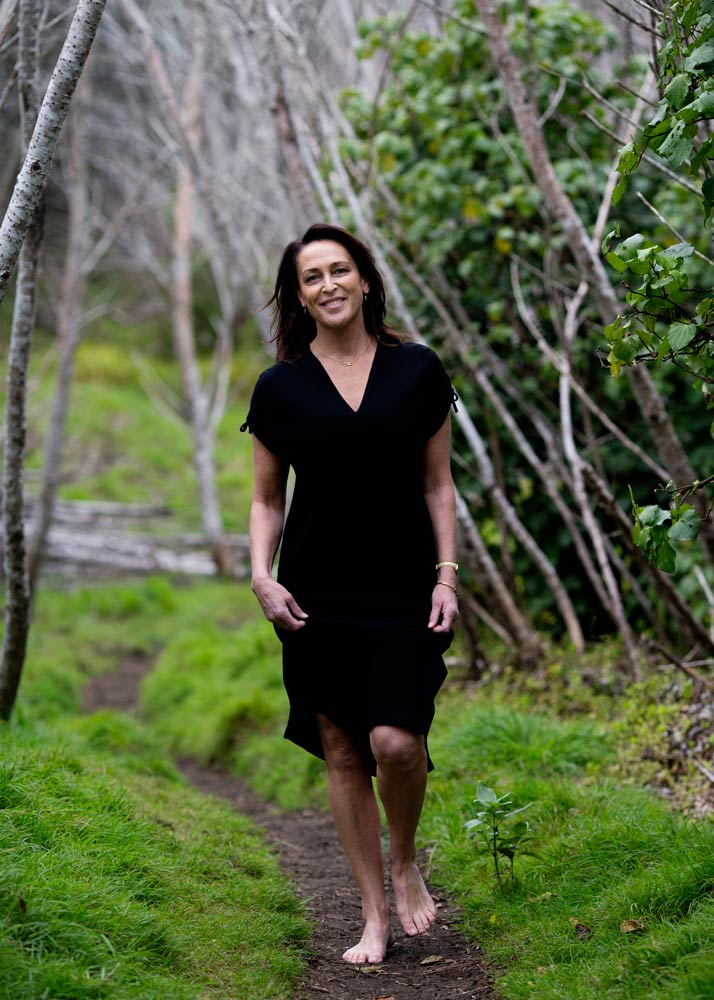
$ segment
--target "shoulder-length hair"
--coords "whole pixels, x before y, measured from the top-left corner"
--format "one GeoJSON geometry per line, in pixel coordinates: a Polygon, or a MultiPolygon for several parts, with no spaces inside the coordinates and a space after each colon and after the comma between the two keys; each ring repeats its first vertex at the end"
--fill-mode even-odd
{"type": "Polygon", "coordinates": [[[274,291],[266,306],[271,306],[273,311],[272,340],[276,342],[277,361],[293,361],[304,354],[316,334],[316,324],[312,316],[303,309],[298,297],[297,257],[301,250],[310,243],[322,240],[338,242],[349,252],[361,276],[369,285],[369,292],[363,306],[363,316],[367,332],[377,340],[397,342],[402,338],[389,328],[385,322],[386,308],[384,284],[369,248],[356,237],[339,226],[323,223],[312,224],[301,238],[290,242],[284,250],[278,270],[274,291]]]}

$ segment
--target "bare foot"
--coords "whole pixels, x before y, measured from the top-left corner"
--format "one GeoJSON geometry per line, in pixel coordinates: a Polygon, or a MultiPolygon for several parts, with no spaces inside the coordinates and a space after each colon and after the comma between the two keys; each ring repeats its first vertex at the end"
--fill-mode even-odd
{"type": "Polygon", "coordinates": [[[379,964],[384,961],[387,950],[393,942],[390,925],[390,917],[366,921],[362,937],[358,944],[347,950],[342,957],[346,962],[354,964],[379,964]]]}
{"type": "Polygon", "coordinates": [[[416,863],[411,861],[401,863],[393,861],[391,865],[391,876],[398,916],[406,934],[412,936],[426,932],[435,921],[437,912],[435,904],[427,889],[416,863]]]}

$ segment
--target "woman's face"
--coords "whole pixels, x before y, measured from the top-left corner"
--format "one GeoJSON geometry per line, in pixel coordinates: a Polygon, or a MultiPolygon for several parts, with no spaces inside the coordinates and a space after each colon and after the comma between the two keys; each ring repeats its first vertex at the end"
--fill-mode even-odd
{"type": "Polygon", "coordinates": [[[298,298],[319,325],[331,328],[338,328],[348,325],[356,317],[361,315],[362,302],[370,286],[361,276],[351,255],[340,243],[326,240],[309,243],[297,255],[296,264],[298,283],[298,298]]]}

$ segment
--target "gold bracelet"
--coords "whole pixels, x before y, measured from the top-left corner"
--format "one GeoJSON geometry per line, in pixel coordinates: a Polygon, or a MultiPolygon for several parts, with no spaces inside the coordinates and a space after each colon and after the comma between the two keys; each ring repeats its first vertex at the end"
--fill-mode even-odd
{"type": "Polygon", "coordinates": [[[444,585],[448,587],[454,591],[456,594],[457,590],[456,587],[445,581],[438,580],[435,585],[440,585],[438,584],[444,585]]]}
{"type": "Polygon", "coordinates": [[[458,572],[459,567],[456,562],[448,561],[444,561],[437,563],[435,567],[437,570],[443,567],[450,567],[454,569],[454,570],[458,572]]]}

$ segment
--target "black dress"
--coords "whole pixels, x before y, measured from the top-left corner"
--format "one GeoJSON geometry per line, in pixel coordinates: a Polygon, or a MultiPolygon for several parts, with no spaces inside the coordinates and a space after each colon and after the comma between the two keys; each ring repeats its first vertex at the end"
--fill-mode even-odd
{"type": "Polygon", "coordinates": [[[309,350],[295,362],[280,362],[261,374],[255,387],[245,425],[272,452],[295,470],[295,486],[281,545],[278,578],[309,616],[306,625],[294,633],[275,627],[283,646],[283,675],[291,707],[285,737],[318,756],[324,757],[315,714],[324,714],[358,739],[374,773],[375,763],[369,747],[369,731],[379,724],[405,727],[426,737],[434,715],[434,698],[446,675],[442,654],[449,647],[454,633],[434,634],[427,626],[436,576],[434,536],[423,490],[424,445],[443,423],[456,396],[436,353],[422,344],[379,341],[362,401],[357,412],[344,400],[317,357],[309,350]]]}

